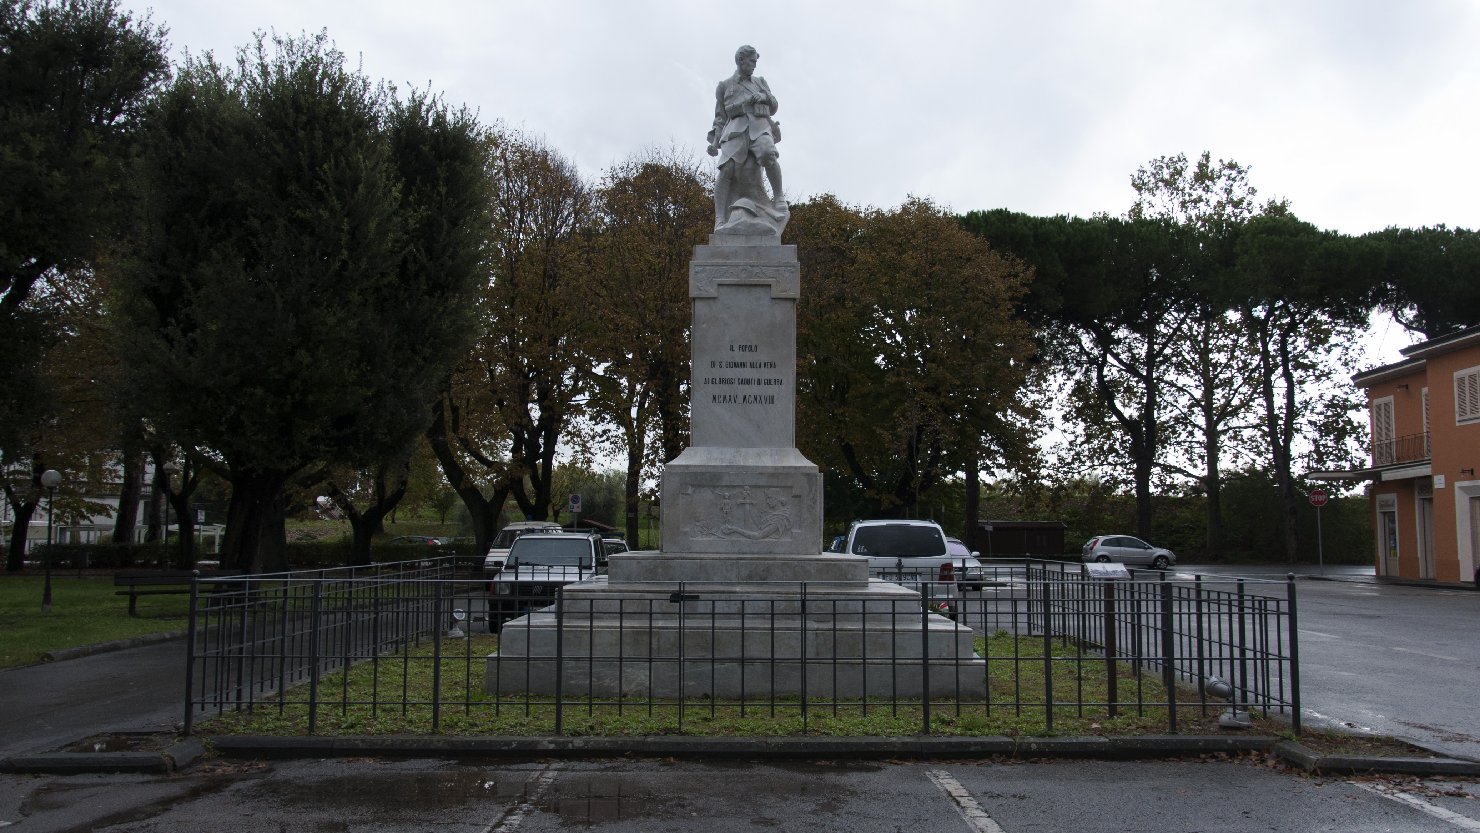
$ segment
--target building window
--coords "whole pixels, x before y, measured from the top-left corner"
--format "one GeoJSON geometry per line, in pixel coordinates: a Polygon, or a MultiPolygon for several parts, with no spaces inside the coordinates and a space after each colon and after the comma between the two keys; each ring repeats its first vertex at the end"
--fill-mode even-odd
{"type": "Polygon", "coordinates": [[[1480,366],[1455,373],[1455,387],[1456,419],[1459,423],[1474,421],[1480,421],[1480,366]]]}
{"type": "Polygon", "coordinates": [[[1423,431],[1424,455],[1426,459],[1431,457],[1431,452],[1430,435],[1431,431],[1430,424],[1430,408],[1429,389],[1426,385],[1422,390],[1423,431]]]}
{"type": "Polygon", "coordinates": [[[1389,396],[1373,400],[1371,404],[1372,432],[1372,448],[1374,465],[1380,466],[1393,464],[1396,460],[1394,413],[1393,398],[1389,396]]]}

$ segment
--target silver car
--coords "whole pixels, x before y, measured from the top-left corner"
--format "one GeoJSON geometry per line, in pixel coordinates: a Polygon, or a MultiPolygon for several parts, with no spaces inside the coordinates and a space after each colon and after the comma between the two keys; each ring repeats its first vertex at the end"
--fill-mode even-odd
{"type": "Polygon", "coordinates": [[[1125,535],[1097,536],[1086,542],[1082,549],[1082,562],[1116,562],[1130,565],[1147,566],[1160,571],[1176,565],[1176,558],[1173,552],[1164,548],[1155,547],[1136,537],[1125,535]]]}

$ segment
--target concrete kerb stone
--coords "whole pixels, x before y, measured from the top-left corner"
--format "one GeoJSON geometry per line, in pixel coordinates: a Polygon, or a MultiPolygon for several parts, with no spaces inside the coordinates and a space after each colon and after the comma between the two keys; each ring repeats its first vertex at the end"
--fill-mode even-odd
{"type": "Polygon", "coordinates": [[[41,654],[43,662],[55,662],[69,660],[91,655],[140,647],[185,638],[189,632],[185,630],[143,635],[107,642],[59,649],[41,654]]]}
{"type": "Polygon", "coordinates": [[[199,738],[183,738],[160,751],[70,752],[47,752],[27,753],[0,759],[0,772],[23,774],[46,774],[61,775],[103,773],[131,773],[160,774],[182,770],[196,763],[205,753],[205,743],[199,738]]]}
{"type": "Polygon", "coordinates": [[[1381,774],[1400,774],[1422,776],[1480,776],[1480,762],[1444,757],[1384,757],[1320,754],[1294,741],[1284,740],[1275,744],[1271,751],[1282,760],[1294,767],[1313,774],[1326,775],[1381,774]]]}
{"type": "Polygon", "coordinates": [[[208,740],[217,755],[235,758],[314,758],[375,756],[398,757],[488,757],[555,758],[662,757],[727,759],[867,758],[955,759],[985,757],[1140,759],[1266,751],[1277,741],[1272,736],[1161,736],[1134,738],[1075,737],[1058,738],[968,737],[925,736],[862,738],[771,737],[767,738],[665,737],[624,738],[604,737],[560,737],[504,738],[482,737],[442,738],[396,736],[327,738],[323,737],[220,736],[208,740]]]}
{"type": "Polygon", "coordinates": [[[1320,775],[1399,774],[1422,776],[1480,776],[1480,762],[1450,758],[1344,756],[1320,754],[1294,741],[1259,735],[1217,736],[1160,735],[1121,738],[1091,737],[1036,738],[927,736],[860,738],[775,737],[769,738],[660,737],[472,737],[374,736],[337,737],[223,736],[208,738],[184,738],[160,752],[53,752],[19,755],[0,760],[0,772],[40,774],[77,774],[111,772],[164,773],[183,770],[203,758],[208,746],[216,756],[238,759],[291,759],[353,757],[421,758],[589,759],[622,757],[751,760],[836,759],[891,759],[956,760],[993,757],[1122,760],[1165,759],[1201,755],[1269,752],[1298,770],[1320,775]]]}

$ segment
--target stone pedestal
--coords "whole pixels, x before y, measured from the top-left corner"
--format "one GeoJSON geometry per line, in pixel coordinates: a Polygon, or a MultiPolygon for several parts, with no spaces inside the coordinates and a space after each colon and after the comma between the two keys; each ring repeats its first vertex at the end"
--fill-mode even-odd
{"type": "Polygon", "coordinates": [[[942,617],[923,613],[917,592],[869,578],[866,557],[822,553],[822,481],[820,471],[795,448],[796,361],[795,316],[801,273],[794,246],[782,246],[775,235],[714,234],[708,246],[697,247],[689,272],[693,306],[691,446],[664,468],[662,490],[662,551],[613,555],[607,577],[566,587],[559,609],[549,608],[504,624],[499,653],[490,657],[486,687],[491,692],[554,692],[558,664],[564,693],[574,695],[658,697],[826,696],[919,698],[922,694],[980,696],[986,683],[970,630],[942,617]]]}

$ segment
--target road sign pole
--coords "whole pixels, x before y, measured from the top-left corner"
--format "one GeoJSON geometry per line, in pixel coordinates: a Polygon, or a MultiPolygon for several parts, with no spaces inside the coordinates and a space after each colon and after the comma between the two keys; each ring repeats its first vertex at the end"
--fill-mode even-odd
{"type": "Polygon", "coordinates": [[[1324,489],[1316,488],[1309,493],[1309,501],[1315,507],[1317,516],[1318,559],[1319,571],[1324,576],[1324,566],[1321,509],[1329,501],[1329,495],[1324,489]]]}
{"type": "Polygon", "coordinates": [[[1318,556],[1319,572],[1324,576],[1323,544],[1322,535],[1322,524],[1321,520],[1322,508],[1319,504],[1316,508],[1317,520],[1318,550],[1318,556]]]}

